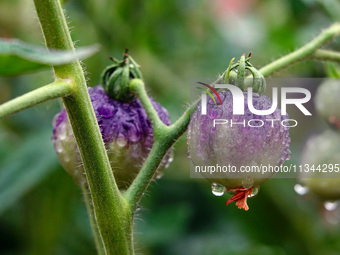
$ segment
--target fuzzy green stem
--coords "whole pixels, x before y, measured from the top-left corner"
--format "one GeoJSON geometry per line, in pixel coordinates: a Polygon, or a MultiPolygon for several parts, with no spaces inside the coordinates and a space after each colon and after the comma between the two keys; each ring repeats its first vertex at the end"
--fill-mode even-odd
{"type": "Polygon", "coordinates": [[[82,187],[83,197],[84,195],[84,200],[89,217],[91,227],[95,242],[96,247],[98,254],[99,255],[105,255],[105,248],[104,248],[102,239],[96,222],[94,210],[91,196],[89,188],[87,184],[84,184],[80,187],[82,187]]]}
{"type": "MultiPolygon", "coordinates": [[[[99,231],[105,247],[106,253],[110,255],[129,255],[133,254],[132,238],[132,219],[128,205],[122,196],[118,188],[114,179],[109,161],[97,122],[88,93],[84,74],[79,61],[68,64],[54,67],[54,70],[56,78],[69,79],[71,83],[71,95],[63,99],[83,163],[87,178],[99,231]]],[[[64,14],[59,1],[55,0],[34,0],[37,12],[46,42],[47,47],[51,48],[69,50],[74,50],[74,48],[64,14]]]]}
{"type": "Polygon", "coordinates": [[[142,168],[133,182],[129,188],[125,193],[124,196],[130,204],[132,211],[135,210],[144,193],[148,187],[151,182],[154,175],[164,156],[181,135],[185,132],[190,122],[190,117],[196,107],[196,104],[192,104],[185,112],[174,124],[170,126],[160,134],[157,137],[154,143],[149,155],[142,168]]]}
{"type": "Polygon", "coordinates": [[[23,110],[29,108],[46,101],[57,98],[62,97],[67,97],[70,93],[70,84],[66,82],[60,81],[56,81],[50,84],[49,84],[30,92],[11,100],[1,105],[0,106],[0,119],[23,110]]]}
{"type": "Polygon", "coordinates": [[[129,188],[125,193],[124,196],[130,205],[131,211],[135,211],[141,198],[151,182],[156,171],[162,160],[164,156],[170,148],[173,143],[166,139],[158,140],[160,139],[154,141],[154,143],[149,155],[140,171],[133,182],[129,188]]]}
{"type": "Polygon", "coordinates": [[[340,53],[338,52],[333,51],[329,50],[324,50],[320,49],[316,51],[315,52],[311,57],[314,60],[327,61],[340,62],[340,53]]]}
{"type": "Polygon", "coordinates": [[[158,130],[165,129],[168,127],[161,121],[148,96],[145,89],[144,82],[140,79],[134,79],[130,82],[129,87],[131,92],[136,94],[140,100],[141,103],[150,119],[154,129],[155,133],[158,133],[158,130]]]}
{"type": "Polygon", "coordinates": [[[177,121],[169,127],[171,136],[175,139],[177,139],[186,131],[188,126],[190,122],[190,118],[192,114],[193,114],[197,107],[197,104],[201,101],[197,101],[192,104],[187,109],[177,121]]]}
{"type": "Polygon", "coordinates": [[[155,141],[149,155],[137,176],[129,188],[124,195],[131,207],[131,210],[134,211],[153,178],[157,169],[161,163],[164,156],[181,135],[185,132],[190,121],[190,116],[196,107],[196,103],[192,105],[186,111],[173,125],[167,126],[160,120],[157,113],[154,109],[150,100],[144,88],[144,83],[140,80],[136,79],[130,82],[130,89],[135,93],[136,93],[145,109],[153,125],[155,141]]]}
{"type": "Polygon", "coordinates": [[[261,68],[259,71],[263,76],[267,76],[295,63],[314,54],[318,48],[325,44],[339,35],[340,35],[340,23],[334,23],[332,26],[325,30],[318,36],[310,42],[305,45],[299,49],[261,68]]]}

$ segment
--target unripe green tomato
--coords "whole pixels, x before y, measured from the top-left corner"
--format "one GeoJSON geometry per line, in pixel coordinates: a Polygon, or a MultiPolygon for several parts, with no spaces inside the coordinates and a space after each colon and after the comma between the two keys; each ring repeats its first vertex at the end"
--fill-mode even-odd
{"type": "Polygon", "coordinates": [[[318,88],[315,97],[314,102],[315,100],[315,106],[318,114],[327,120],[331,124],[340,129],[340,79],[326,79],[318,88]]]}
{"type": "Polygon", "coordinates": [[[307,141],[301,160],[301,165],[303,170],[300,176],[302,185],[303,183],[309,190],[325,200],[335,200],[340,199],[340,174],[339,170],[340,160],[340,134],[332,130],[327,130],[320,134],[312,137],[307,141]],[[308,167],[309,171],[306,171],[308,167]]]}

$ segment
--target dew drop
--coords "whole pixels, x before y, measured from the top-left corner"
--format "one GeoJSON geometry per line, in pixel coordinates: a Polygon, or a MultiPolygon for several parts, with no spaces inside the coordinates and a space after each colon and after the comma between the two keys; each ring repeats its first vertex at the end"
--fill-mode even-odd
{"type": "Polygon", "coordinates": [[[141,154],[141,148],[139,144],[137,142],[136,144],[132,144],[131,149],[131,150],[130,154],[132,158],[138,158],[141,154]]]}
{"type": "Polygon", "coordinates": [[[221,196],[225,193],[226,189],[224,186],[216,183],[212,183],[211,187],[212,189],[212,193],[216,196],[221,196]]]}
{"type": "Polygon", "coordinates": [[[119,133],[117,137],[116,142],[119,147],[123,147],[127,144],[127,140],[123,134],[121,133],[119,133]]]}
{"type": "Polygon", "coordinates": [[[66,140],[67,131],[66,129],[66,125],[67,124],[63,123],[58,127],[58,138],[63,141],[64,140],[66,140]]]}
{"type": "Polygon", "coordinates": [[[323,214],[325,219],[329,224],[334,225],[338,225],[340,220],[339,216],[338,207],[338,202],[335,201],[335,202],[326,201],[324,204],[324,206],[325,210],[323,214]]]}
{"type": "Polygon", "coordinates": [[[164,175],[163,172],[158,172],[160,173],[156,173],[156,179],[161,179],[163,176],[164,175]]]}
{"type": "Polygon", "coordinates": [[[138,142],[140,138],[140,137],[135,130],[134,132],[130,132],[129,134],[129,138],[131,142],[138,142]]]}
{"type": "Polygon", "coordinates": [[[55,142],[55,146],[54,147],[57,153],[62,153],[63,150],[61,142],[59,140],[55,142]]]}
{"type": "Polygon", "coordinates": [[[249,177],[244,178],[242,181],[242,186],[247,189],[250,189],[253,185],[254,182],[251,177],[247,176],[249,177]]]}
{"type": "Polygon", "coordinates": [[[286,160],[290,160],[292,156],[292,153],[288,148],[286,160]]]}
{"type": "Polygon", "coordinates": [[[306,187],[300,184],[296,184],[294,187],[295,192],[299,195],[304,195],[308,193],[309,191],[310,190],[306,187]]]}
{"type": "Polygon", "coordinates": [[[253,197],[257,195],[259,191],[259,188],[253,188],[252,192],[249,196],[248,194],[248,198],[249,198],[253,197]]]}
{"type": "Polygon", "coordinates": [[[70,162],[70,157],[66,154],[64,154],[64,161],[66,162],[70,162]]]}
{"type": "Polygon", "coordinates": [[[338,207],[338,202],[334,202],[326,201],[324,204],[324,208],[328,211],[335,211],[338,207]]]}

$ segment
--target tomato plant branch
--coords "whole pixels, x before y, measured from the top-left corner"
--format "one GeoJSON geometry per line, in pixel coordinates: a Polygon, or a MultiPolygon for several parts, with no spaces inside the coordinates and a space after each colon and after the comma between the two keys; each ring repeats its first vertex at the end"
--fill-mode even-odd
{"type": "MultiPolygon", "coordinates": [[[[86,175],[93,203],[94,212],[100,234],[102,238],[106,253],[110,255],[118,254],[123,255],[128,255],[133,254],[132,237],[132,221],[129,209],[116,184],[98,125],[96,119],[88,93],[84,74],[79,60],[72,63],[53,67],[56,79],[69,79],[71,84],[71,94],[67,97],[63,98],[63,102],[67,111],[75,138],[79,149],[86,175]]],[[[38,16],[44,35],[47,47],[53,49],[74,50],[74,46],[60,2],[57,0],[34,0],[38,16]]]]}
{"type": "Polygon", "coordinates": [[[156,171],[162,160],[164,156],[170,148],[173,142],[165,141],[168,139],[155,139],[154,143],[149,155],[141,169],[131,185],[125,193],[124,196],[128,202],[130,206],[131,211],[135,211],[141,198],[151,182],[156,171]]]}
{"type": "Polygon", "coordinates": [[[200,101],[195,101],[194,103],[190,105],[178,120],[173,124],[169,127],[169,132],[172,138],[177,139],[186,131],[188,126],[190,122],[190,118],[192,114],[196,109],[196,107],[199,102],[200,101]]]}
{"type": "Polygon", "coordinates": [[[87,184],[82,184],[84,185],[81,185],[85,203],[87,210],[89,214],[90,223],[95,242],[96,247],[98,254],[99,255],[105,255],[105,249],[103,245],[103,243],[97,224],[94,211],[93,204],[89,188],[87,184]]]}
{"type": "Polygon", "coordinates": [[[149,117],[155,132],[153,132],[157,134],[159,130],[166,129],[167,126],[161,121],[149,98],[149,96],[147,95],[143,81],[139,79],[134,79],[129,83],[129,88],[132,93],[136,94],[144,108],[146,112],[149,117]]]}
{"type": "Polygon", "coordinates": [[[315,51],[315,53],[310,57],[315,60],[325,61],[329,61],[340,62],[340,52],[339,52],[328,50],[318,49],[320,50],[315,51]]]}
{"type": "MultiPolygon", "coordinates": [[[[324,45],[331,40],[340,35],[340,23],[335,23],[324,31],[310,42],[304,45],[304,46],[293,52],[276,60],[258,70],[264,76],[268,76],[284,68],[313,55],[320,47],[324,45]]],[[[316,53],[317,55],[321,53],[316,53]]]]}
{"type": "Polygon", "coordinates": [[[0,119],[23,110],[34,106],[40,103],[53,99],[61,97],[67,97],[70,93],[70,84],[66,82],[60,81],[56,81],[50,84],[49,84],[20,96],[5,103],[0,106],[0,119]]]}
{"type": "Polygon", "coordinates": [[[136,209],[141,198],[151,182],[157,169],[161,163],[163,158],[171,147],[184,132],[185,132],[190,121],[190,116],[197,104],[194,104],[186,110],[184,114],[171,126],[166,126],[159,118],[157,113],[154,109],[144,87],[144,83],[140,79],[135,79],[130,82],[130,90],[138,96],[150,119],[154,129],[154,143],[149,155],[137,176],[129,188],[124,195],[130,205],[132,212],[136,209]]]}

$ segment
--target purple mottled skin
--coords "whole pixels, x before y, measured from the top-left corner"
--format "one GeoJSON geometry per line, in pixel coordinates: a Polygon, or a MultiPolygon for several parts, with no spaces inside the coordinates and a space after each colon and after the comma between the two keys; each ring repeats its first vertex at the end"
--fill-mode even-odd
{"type": "MultiPolygon", "coordinates": [[[[195,166],[236,166],[237,172],[244,166],[253,166],[268,165],[275,166],[283,164],[285,160],[290,159],[290,153],[289,149],[290,141],[288,128],[281,125],[282,120],[288,119],[288,116],[281,116],[280,110],[276,109],[272,114],[264,116],[256,115],[250,112],[247,101],[247,92],[244,92],[244,115],[233,115],[233,100],[231,92],[218,92],[223,104],[215,105],[211,97],[208,101],[207,106],[207,115],[201,115],[201,105],[200,103],[192,116],[188,131],[188,143],[190,156],[192,161],[195,166]],[[213,123],[213,119],[223,119],[228,120],[228,124],[217,124],[214,128],[213,123]],[[249,124],[260,127],[248,127],[248,120],[254,120],[249,124]],[[231,120],[239,124],[230,125],[231,120]],[[272,119],[277,119],[280,121],[269,121],[272,119]],[[261,127],[262,120],[265,124],[261,127]],[[245,128],[242,122],[245,121],[245,128]]],[[[204,177],[208,178],[211,182],[222,185],[228,189],[246,189],[255,188],[270,178],[274,174],[250,173],[233,173],[227,172],[217,175],[203,174],[204,177]]],[[[255,109],[262,110],[270,109],[272,105],[271,99],[266,96],[253,93],[253,105],[255,109]]]]}
{"type": "MultiPolygon", "coordinates": [[[[143,107],[138,99],[128,103],[122,103],[108,97],[101,85],[88,89],[92,104],[109,157],[115,176],[117,183],[120,188],[127,188],[135,177],[148,154],[153,144],[153,129],[150,121],[143,107]]],[[[60,113],[56,115],[54,121],[53,138],[55,149],[63,166],[74,178],[77,183],[84,183],[86,180],[82,166],[78,149],[76,145],[66,111],[64,108],[60,113]]],[[[166,125],[170,125],[170,120],[167,110],[151,98],[150,99],[153,105],[160,118],[166,125]]],[[[160,168],[164,168],[171,159],[169,152],[165,157],[160,168]]]]}
{"type": "MultiPolygon", "coordinates": [[[[152,135],[152,131],[153,129],[146,113],[139,100],[135,100],[129,103],[122,103],[108,97],[101,85],[88,89],[94,111],[96,115],[102,136],[105,142],[110,142],[119,134],[123,134],[129,141],[134,142],[138,141],[142,137],[146,138],[147,136],[152,135]]],[[[150,99],[153,105],[160,118],[166,125],[170,125],[170,119],[167,110],[161,106],[151,98],[150,99]]],[[[55,135],[57,127],[67,118],[67,114],[65,108],[59,114],[54,125],[53,133],[55,135]]]]}

